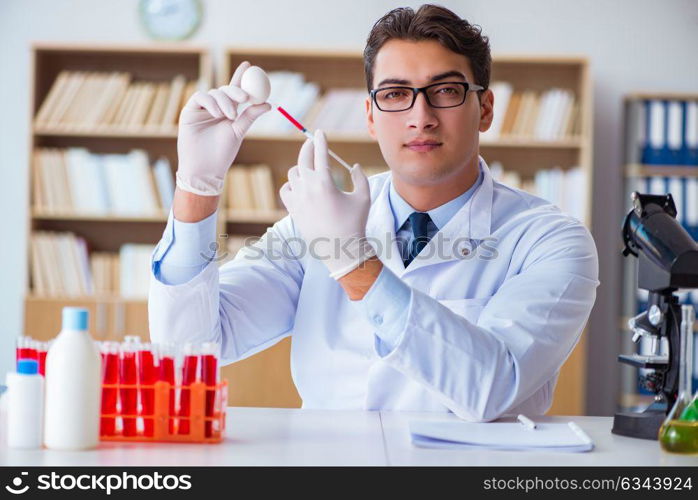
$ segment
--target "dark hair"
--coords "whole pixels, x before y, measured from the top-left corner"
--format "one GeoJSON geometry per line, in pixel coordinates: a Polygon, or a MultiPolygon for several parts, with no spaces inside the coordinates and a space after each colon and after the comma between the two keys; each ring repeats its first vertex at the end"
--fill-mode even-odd
{"type": "Polygon", "coordinates": [[[481,26],[472,25],[448,9],[437,5],[424,4],[416,12],[411,8],[397,8],[387,13],[375,23],[368,37],[363,55],[366,80],[368,91],[372,90],[373,82],[373,70],[376,56],[383,45],[391,39],[398,39],[415,41],[434,40],[449,50],[468,58],[476,83],[488,89],[490,79],[491,57],[488,37],[482,35],[481,26]]]}

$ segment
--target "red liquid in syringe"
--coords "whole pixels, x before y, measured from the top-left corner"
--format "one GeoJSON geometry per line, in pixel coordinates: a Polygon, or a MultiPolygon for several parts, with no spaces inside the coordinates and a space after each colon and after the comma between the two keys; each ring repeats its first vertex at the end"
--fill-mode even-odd
{"type": "MultiPolygon", "coordinates": [[[[191,407],[191,394],[189,385],[197,380],[198,359],[195,348],[192,344],[186,344],[184,351],[184,356],[182,370],[182,387],[180,397],[180,407],[179,416],[182,417],[190,417],[191,407]]],[[[180,434],[190,434],[190,422],[189,418],[184,419],[180,418],[178,432],[180,434]]]]}

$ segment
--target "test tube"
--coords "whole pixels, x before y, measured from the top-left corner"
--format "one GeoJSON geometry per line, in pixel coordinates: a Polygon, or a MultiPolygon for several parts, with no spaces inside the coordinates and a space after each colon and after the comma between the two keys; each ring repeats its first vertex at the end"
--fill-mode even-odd
{"type": "MultiPolygon", "coordinates": [[[[100,351],[103,359],[103,384],[108,385],[116,385],[119,380],[119,345],[115,342],[102,342],[100,351]]],[[[118,393],[116,387],[102,387],[101,410],[101,415],[115,415],[117,411],[117,405],[118,393]]],[[[116,417],[102,417],[100,423],[100,435],[107,436],[113,436],[116,432],[116,417]]]]}
{"type": "MultiPolygon", "coordinates": [[[[208,342],[201,345],[201,362],[202,380],[206,386],[205,409],[205,416],[211,419],[214,415],[216,394],[216,387],[218,379],[218,356],[219,348],[217,343],[208,342]]],[[[213,432],[213,420],[205,420],[205,437],[212,437],[213,432]]]]}
{"type": "Polygon", "coordinates": [[[197,379],[198,371],[198,351],[195,345],[188,343],[184,345],[183,354],[183,358],[181,384],[182,384],[179,401],[180,403],[179,416],[188,418],[180,418],[179,422],[178,433],[186,435],[190,434],[190,423],[191,401],[190,384],[194,383],[197,379]]]}
{"type": "Polygon", "coordinates": [[[156,371],[155,358],[152,346],[150,343],[139,344],[137,355],[138,369],[138,379],[141,407],[141,416],[143,421],[144,435],[153,437],[154,433],[154,389],[153,385],[157,381],[158,375],[156,371]]]}
{"type": "Polygon", "coordinates": [[[124,436],[137,436],[137,372],[136,353],[138,345],[133,339],[129,339],[121,344],[119,370],[119,384],[123,386],[120,388],[121,410],[122,416],[124,436]]]}
{"type": "Polygon", "coordinates": [[[45,376],[46,357],[48,350],[48,346],[49,346],[48,342],[37,342],[37,356],[39,364],[39,373],[43,376],[45,376]]]}
{"type": "Polygon", "coordinates": [[[169,397],[168,413],[170,417],[168,421],[169,434],[174,434],[175,398],[175,346],[171,343],[158,344],[159,364],[159,380],[170,384],[169,397]]]}
{"type": "Polygon", "coordinates": [[[27,336],[21,336],[17,338],[16,345],[16,363],[20,359],[37,359],[37,352],[32,338],[27,336]]]}

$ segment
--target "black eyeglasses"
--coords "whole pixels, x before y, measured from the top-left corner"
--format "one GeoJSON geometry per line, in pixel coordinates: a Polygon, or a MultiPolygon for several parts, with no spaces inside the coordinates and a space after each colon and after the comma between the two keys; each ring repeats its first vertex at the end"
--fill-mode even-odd
{"type": "Polygon", "coordinates": [[[408,110],[412,108],[419,93],[423,93],[428,104],[435,108],[447,108],[461,106],[465,101],[468,91],[480,91],[485,90],[482,86],[466,82],[446,82],[432,84],[425,87],[418,88],[403,86],[388,87],[370,90],[370,96],[378,109],[385,112],[396,112],[408,110]]]}

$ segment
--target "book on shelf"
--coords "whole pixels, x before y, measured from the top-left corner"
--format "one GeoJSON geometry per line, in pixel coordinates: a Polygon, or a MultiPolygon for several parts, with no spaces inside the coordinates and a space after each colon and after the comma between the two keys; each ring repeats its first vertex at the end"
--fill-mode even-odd
{"type": "Polygon", "coordinates": [[[494,179],[511,187],[523,190],[548,201],[564,212],[585,223],[586,206],[587,178],[580,166],[566,169],[558,167],[537,170],[532,178],[523,178],[517,171],[504,169],[503,165],[497,161],[493,161],[489,166],[494,179]]]}
{"type": "Polygon", "coordinates": [[[187,81],[183,75],[176,75],[168,82],[134,81],[131,74],[124,72],[93,72],[64,70],[59,73],[37,111],[34,122],[37,128],[51,128],[82,132],[114,130],[136,132],[142,131],[159,132],[171,132],[175,129],[179,114],[187,99],[196,91],[197,81],[187,81]]]}
{"type": "Polygon", "coordinates": [[[159,158],[151,169],[146,151],[134,150],[127,154],[94,154],[83,148],[54,149],[50,148],[39,148],[33,152],[33,201],[35,209],[40,213],[74,215],[113,216],[162,216],[170,210],[174,188],[174,180],[169,162],[165,157],[159,158]]]}
{"type": "Polygon", "coordinates": [[[267,165],[233,165],[226,176],[228,208],[231,212],[246,213],[271,213],[279,210],[276,188],[271,167],[267,165]]]}
{"type": "Polygon", "coordinates": [[[532,90],[514,91],[511,83],[500,81],[492,82],[490,87],[495,97],[494,114],[492,124],[489,130],[481,134],[482,141],[495,141],[501,139],[525,139],[543,141],[558,141],[576,137],[580,135],[579,122],[579,106],[572,91],[559,88],[552,88],[540,93],[532,90]]]}
{"type": "Polygon", "coordinates": [[[658,99],[640,99],[629,101],[627,109],[627,122],[626,155],[627,163],[653,165],[677,165],[698,166],[698,100],[658,99]]]}
{"type": "Polygon", "coordinates": [[[39,296],[50,297],[86,297],[102,295],[119,295],[125,298],[143,299],[147,298],[150,274],[150,259],[155,245],[127,243],[120,247],[119,253],[95,252],[90,254],[85,239],[70,232],[33,231],[30,240],[30,269],[32,290],[39,296]]]}

